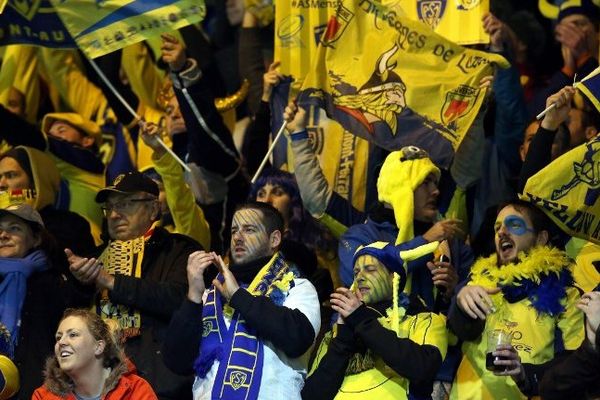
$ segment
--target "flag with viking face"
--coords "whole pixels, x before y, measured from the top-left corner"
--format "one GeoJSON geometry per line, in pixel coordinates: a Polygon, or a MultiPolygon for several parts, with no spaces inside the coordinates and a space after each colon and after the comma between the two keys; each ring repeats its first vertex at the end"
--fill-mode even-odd
{"type": "Polygon", "coordinates": [[[508,62],[498,55],[467,49],[449,41],[431,31],[424,24],[401,17],[403,11],[397,7],[385,7],[375,0],[342,1],[336,13],[330,20],[321,42],[313,68],[306,77],[299,100],[300,105],[318,104],[347,130],[390,151],[409,145],[415,145],[427,150],[435,162],[442,167],[448,167],[455,151],[478,113],[487,91],[478,87],[483,76],[493,75],[493,63],[507,68],[508,62]]]}

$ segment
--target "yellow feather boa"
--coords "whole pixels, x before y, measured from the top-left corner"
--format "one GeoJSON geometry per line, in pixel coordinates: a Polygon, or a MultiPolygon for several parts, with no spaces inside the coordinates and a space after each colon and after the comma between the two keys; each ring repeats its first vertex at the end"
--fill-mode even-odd
{"type": "Polygon", "coordinates": [[[477,285],[490,288],[501,286],[513,285],[517,281],[524,279],[529,279],[536,283],[540,282],[539,275],[553,273],[559,274],[561,270],[568,268],[572,263],[565,252],[553,247],[543,246],[538,246],[533,248],[528,252],[519,252],[516,263],[510,263],[499,267],[497,264],[497,255],[495,254],[486,258],[479,258],[471,268],[471,278],[470,285],[477,285]]]}

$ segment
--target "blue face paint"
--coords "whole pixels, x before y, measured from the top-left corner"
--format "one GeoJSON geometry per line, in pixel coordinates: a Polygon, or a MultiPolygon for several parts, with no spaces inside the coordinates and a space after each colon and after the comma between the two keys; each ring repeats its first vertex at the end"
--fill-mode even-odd
{"type": "Polygon", "coordinates": [[[499,233],[498,232],[503,223],[509,232],[515,235],[520,236],[524,235],[527,233],[532,233],[536,232],[531,228],[528,228],[526,221],[522,218],[518,216],[514,215],[510,215],[505,218],[503,222],[497,221],[495,222],[494,229],[495,233],[499,233]]]}

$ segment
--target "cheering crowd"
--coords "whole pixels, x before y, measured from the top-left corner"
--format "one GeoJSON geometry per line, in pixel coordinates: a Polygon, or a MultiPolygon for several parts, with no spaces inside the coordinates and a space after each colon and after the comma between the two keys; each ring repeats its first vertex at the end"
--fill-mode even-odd
{"type": "MultiPolygon", "coordinates": [[[[478,49],[504,56],[512,65],[480,81],[486,100],[448,169],[439,168],[426,150],[409,143],[391,153],[370,143],[361,186],[366,203],[360,207],[328,180],[315,142],[312,112],[292,99],[282,111],[288,145],[286,170],[262,165],[275,127],[274,92],[288,81],[273,58],[273,25],[266,14],[235,0],[213,2],[205,23],[162,34],[157,40],[136,44],[90,61],[76,51],[13,45],[3,49],[1,78],[8,88],[0,106],[0,399],[176,399],[526,399],[600,399],[600,245],[565,233],[535,204],[519,199],[529,179],[568,151],[600,140],[600,104],[572,84],[598,69],[600,9],[592,0],[563,1],[552,24],[530,10],[507,1],[493,1],[481,23],[491,42],[478,49]],[[555,71],[541,60],[552,50],[559,61],[555,71]],[[541,121],[534,117],[547,108],[541,121]]],[[[600,161],[592,153],[585,173],[600,180],[600,161]]],[[[388,96],[381,112],[395,100],[388,96]]]]}

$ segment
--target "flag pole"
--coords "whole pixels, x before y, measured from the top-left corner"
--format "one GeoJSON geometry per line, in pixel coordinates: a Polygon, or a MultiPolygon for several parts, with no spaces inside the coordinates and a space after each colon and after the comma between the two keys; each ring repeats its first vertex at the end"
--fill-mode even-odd
{"type": "Polygon", "coordinates": [[[283,121],[283,122],[271,144],[266,154],[256,172],[251,181],[252,184],[254,184],[262,172],[269,158],[273,152],[276,145],[280,139],[284,132],[287,122],[288,121],[283,121]]]}
{"type": "MultiPolygon", "coordinates": [[[[536,120],[540,120],[550,111],[556,107],[556,103],[552,103],[536,116],[536,120]]],[[[577,82],[577,73],[575,73],[574,76],[574,78],[572,86],[575,87],[577,82]]]]}
{"type": "MultiPolygon", "coordinates": [[[[88,61],[102,80],[129,112],[137,121],[142,121],[142,119],[137,113],[120,94],[93,60],[93,59],[88,57],[88,61]]],[[[159,136],[155,138],[162,147],[183,167],[186,172],[191,173],[191,170],[187,164],[176,155],[170,147],[169,148],[159,136]]]]}

